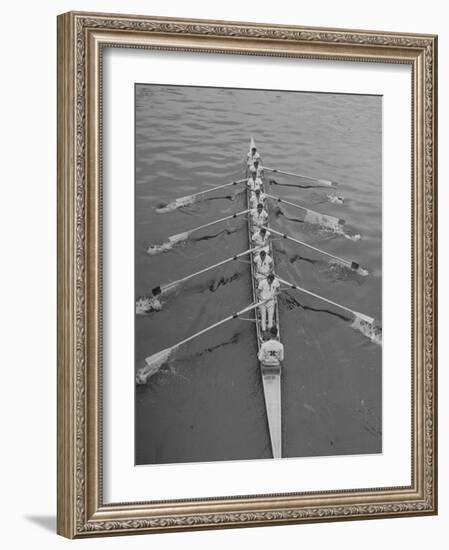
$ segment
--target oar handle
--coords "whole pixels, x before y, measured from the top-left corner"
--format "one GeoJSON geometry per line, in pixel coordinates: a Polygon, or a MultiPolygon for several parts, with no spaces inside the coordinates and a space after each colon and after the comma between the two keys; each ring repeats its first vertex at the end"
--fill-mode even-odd
{"type": "Polygon", "coordinates": [[[370,323],[374,323],[374,319],[364,314],[361,314],[358,312],[341,304],[339,304],[329,299],[317,294],[310,291],[304,288],[289,282],[277,276],[278,280],[282,283],[288,286],[305,294],[309,295],[345,311],[349,312],[353,315],[357,315],[363,317],[366,322],[370,323]]]}

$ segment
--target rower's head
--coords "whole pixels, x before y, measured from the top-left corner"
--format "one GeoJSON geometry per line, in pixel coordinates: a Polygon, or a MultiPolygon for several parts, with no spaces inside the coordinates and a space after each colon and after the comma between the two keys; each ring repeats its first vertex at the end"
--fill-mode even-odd
{"type": "Polygon", "coordinates": [[[275,277],[273,273],[270,273],[267,277],[267,279],[270,284],[274,282],[275,277]]]}
{"type": "Polygon", "coordinates": [[[266,234],[266,229],[267,228],[263,227],[260,229],[260,233],[263,238],[266,234]]]}
{"type": "Polygon", "coordinates": [[[257,169],[259,165],[259,161],[260,160],[256,159],[254,161],[254,167],[257,169]]]}
{"type": "Polygon", "coordinates": [[[256,147],[252,147],[251,152],[253,156],[254,156],[257,150],[256,147]]]}
{"type": "Polygon", "coordinates": [[[270,335],[272,339],[277,338],[278,332],[278,331],[276,326],[272,326],[270,329],[270,335]]]}
{"type": "Polygon", "coordinates": [[[258,199],[260,196],[261,191],[260,188],[258,188],[255,190],[255,194],[258,199]]]}
{"type": "Polygon", "coordinates": [[[261,213],[263,209],[263,207],[262,203],[258,203],[257,208],[258,213],[261,213]]]}
{"type": "Polygon", "coordinates": [[[260,258],[263,260],[264,260],[266,256],[266,252],[265,250],[261,250],[260,254],[260,258]]]}

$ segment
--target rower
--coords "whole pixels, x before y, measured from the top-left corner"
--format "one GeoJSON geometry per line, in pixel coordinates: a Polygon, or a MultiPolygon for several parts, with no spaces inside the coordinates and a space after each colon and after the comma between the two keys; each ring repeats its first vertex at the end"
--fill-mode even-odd
{"type": "Polygon", "coordinates": [[[267,254],[265,250],[262,249],[259,254],[255,255],[254,259],[254,263],[256,268],[255,278],[260,281],[260,280],[264,279],[271,273],[273,265],[273,261],[271,257],[267,254]]]}
{"type": "Polygon", "coordinates": [[[268,329],[273,328],[273,321],[275,305],[275,298],[279,292],[280,284],[279,280],[275,277],[273,273],[269,273],[266,279],[260,280],[258,287],[259,299],[265,301],[260,305],[261,321],[261,328],[264,333],[266,329],[267,318],[268,316],[268,329]]]}
{"type": "Polygon", "coordinates": [[[252,170],[247,182],[247,186],[251,191],[255,191],[256,189],[260,189],[262,185],[262,182],[260,178],[257,178],[256,170],[252,170]]]}
{"type": "Polygon", "coordinates": [[[258,354],[258,358],[262,365],[269,367],[279,367],[284,359],[284,347],[282,343],[277,339],[278,331],[276,326],[272,326],[270,330],[270,335],[268,340],[262,343],[258,354]]]}
{"type": "Polygon", "coordinates": [[[263,176],[263,167],[261,166],[260,161],[259,159],[255,159],[253,165],[253,167],[256,173],[256,175],[258,178],[262,178],[263,176]]]}
{"type": "Polygon", "coordinates": [[[254,209],[250,210],[250,214],[252,219],[253,225],[259,228],[267,224],[268,220],[268,214],[264,207],[262,203],[259,203],[256,209],[254,209]]]}
{"type": "Polygon", "coordinates": [[[256,147],[252,147],[250,151],[247,155],[247,164],[248,166],[252,166],[253,165],[255,160],[260,160],[260,156],[258,152],[257,151],[256,147]]]}
{"type": "Polygon", "coordinates": [[[261,227],[252,237],[252,241],[257,248],[261,247],[261,250],[264,250],[267,254],[269,251],[269,241],[270,233],[271,232],[267,231],[266,227],[261,227]]]}
{"type": "Polygon", "coordinates": [[[266,197],[265,193],[262,192],[260,188],[256,188],[254,192],[252,192],[250,199],[250,206],[252,209],[256,209],[258,204],[260,203],[264,204],[263,203],[266,197]]]}

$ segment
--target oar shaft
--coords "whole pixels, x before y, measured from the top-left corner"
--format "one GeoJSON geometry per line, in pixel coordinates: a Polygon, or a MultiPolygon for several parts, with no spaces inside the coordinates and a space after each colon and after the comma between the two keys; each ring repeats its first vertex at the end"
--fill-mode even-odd
{"type": "Polygon", "coordinates": [[[191,195],[185,196],[187,197],[182,197],[181,199],[188,197],[194,197],[202,195],[210,192],[228,187],[234,185],[245,182],[247,178],[243,179],[242,179],[231,182],[218,186],[198,192],[191,195]]]}
{"type": "Polygon", "coordinates": [[[237,318],[242,314],[252,310],[256,308],[261,305],[265,301],[261,301],[256,304],[253,304],[223,319],[204,329],[185,339],[171,347],[170,349],[173,350],[190,341],[231,320],[237,318]]]}
{"type": "Polygon", "coordinates": [[[219,267],[229,262],[236,260],[241,257],[251,253],[255,252],[260,248],[251,248],[247,250],[228,258],[208,267],[177,280],[166,284],[160,287],[161,292],[168,290],[172,287],[205,273],[209,271],[219,267]]]}
{"type": "Polygon", "coordinates": [[[264,170],[266,170],[274,173],[278,173],[294,177],[297,177],[310,180],[315,181],[323,185],[330,186],[337,186],[336,182],[333,182],[329,180],[320,179],[312,177],[307,175],[289,172],[280,170],[273,168],[271,168],[264,166],[264,170]]]}
{"type": "Polygon", "coordinates": [[[249,209],[246,209],[246,210],[238,212],[228,216],[219,219],[202,225],[187,231],[190,234],[202,229],[206,228],[219,223],[241,216],[249,212],[249,209]]]}
{"type": "Polygon", "coordinates": [[[294,289],[318,299],[336,307],[340,309],[348,312],[356,316],[357,312],[349,308],[343,305],[337,303],[320,295],[314,293],[304,288],[284,280],[277,276],[278,280],[282,283],[294,289]]]}
{"type": "Polygon", "coordinates": [[[345,265],[352,268],[353,265],[359,265],[354,262],[338,257],[322,250],[304,242],[296,239],[288,235],[275,230],[270,227],[268,230],[271,232],[291,241],[304,246],[319,253],[329,257],[336,260],[345,265]]]}
{"type": "Polygon", "coordinates": [[[305,211],[309,210],[309,209],[305,207],[291,202],[280,198],[276,196],[269,194],[265,194],[266,196],[267,197],[277,201],[277,202],[286,204],[292,206],[301,210],[305,211]]]}

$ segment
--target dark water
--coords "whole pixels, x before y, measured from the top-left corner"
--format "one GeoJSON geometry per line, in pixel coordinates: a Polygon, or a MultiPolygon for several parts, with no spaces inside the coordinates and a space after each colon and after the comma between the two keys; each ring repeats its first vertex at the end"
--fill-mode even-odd
{"type": "MultiPolygon", "coordinates": [[[[214,192],[209,200],[165,214],[155,214],[155,208],[178,197],[242,177],[244,157],[253,134],[265,165],[339,181],[338,194],[346,197],[343,206],[328,202],[326,189],[301,189],[292,185],[311,183],[278,175],[271,192],[291,201],[306,201],[319,211],[346,219],[346,232],[362,236],[357,242],[301,222],[300,212],[284,205],[272,222],[273,227],[337,255],[353,259],[369,269],[369,278],[330,267],[319,255],[282,240],[275,245],[275,259],[278,275],[381,321],[382,260],[381,169],[381,98],[370,96],[138,85],[136,89],[136,240],[135,244],[136,296],[148,293],[152,288],[208,266],[247,248],[246,222],[242,218],[201,231],[191,240],[167,253],[151,256],[146,251],[149,245],[165,241],[167,237],[245,208],[244,194],[231,197],[234,189],[214,192]]],[[[183,347],[144,387],[136,387],[136,464],[266,458],[271,457],[262,385],[258,367],[254,324],[234,320],[183,347]]],[[[341,312],[291,290],[281,298],[280,313],[282,337],[286,352],[282,382],[283,414],[283,457],[293,457],[381,452],[381,349],[335,314],[341,312]]],[[[136,369],[141,366],[144,358],[177,342],[251,303],[252,299],[248,264],[233,262],[190,281],[166,297],[163,310],[145,317],[136,316],[136,369]]]]}

